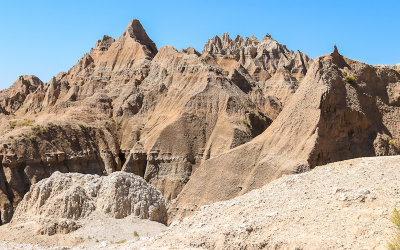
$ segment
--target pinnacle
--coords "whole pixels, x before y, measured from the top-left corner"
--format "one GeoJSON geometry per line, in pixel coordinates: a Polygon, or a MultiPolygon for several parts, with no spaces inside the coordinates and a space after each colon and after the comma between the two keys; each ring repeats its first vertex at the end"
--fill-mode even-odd
{"type": "Polygon", "coordinates": [[[138,42],[142,44],[147,46],[149,50],[151,50],[154,54],[157,53],[157,48],[155,44],[148,36],[145,30],[142,25],[138,19],[132,19],[128,25],[127,29],[125,30],[124,35],[128,35],[129,37],[134,39],[138,42]]]}
{"type": "Polygon", "coordinates": [[[338,49],[336,45],[337,44],[334,44],[334,48],[333,55],[340,55],[340,52],[339,54],[338,49]]]}

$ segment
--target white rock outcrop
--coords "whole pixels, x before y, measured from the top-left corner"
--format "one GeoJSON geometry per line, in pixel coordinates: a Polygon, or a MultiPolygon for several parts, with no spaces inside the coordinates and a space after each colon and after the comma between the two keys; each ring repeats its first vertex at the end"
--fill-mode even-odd
{"type": "Polygon", "coordinates": [[[167,213],[165,203],[161,192],[149,184],[142,178],[131,173],[121,172],[115,172],[107,176],[103,176],[74,173],[67,173],[55,172],[50,177],[39,182],[31,186],[30,190],[24,197],[18,206],[11,223],[16,223],[26,221],[37,221],[46,226],[38,232],[44,234],[53,234],[59,232],[67,233],[79,228],[79,220],[85,218],[94,213],[96,213],[119,219],[132,214],[142,219],[146,219],[166,223],[167,217],[167,213]]]}

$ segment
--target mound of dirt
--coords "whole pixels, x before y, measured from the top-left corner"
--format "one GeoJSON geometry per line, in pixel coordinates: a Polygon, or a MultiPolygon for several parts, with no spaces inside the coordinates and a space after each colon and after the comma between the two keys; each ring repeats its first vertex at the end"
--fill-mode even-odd
{"type": "Polygon", "coordinates": [[[51,177],[43,180],[31,186],[30,190],[25,196],[18,206],[10,224],[17,224],[22,222],[33,221],[37,222],[42,225],[39,231],[40,234],[68,233],[77,229],[81,226],[80,220],[89,216],[94,213],[101,214],[118,219],[131,215],[135,215],[142,219],[146,219],[166,223],[167,217],[165,202],[160,191],[157,190],[140,177],[130,173],[122,172],[115,172],[108,176],[103,176],[74,173],[65,173],[55,172],[51,177]]]}
{"type": "Polygon", "coordinates": [[[285,176],[261,188],[230,200],[203,206],[193,216],[185,218],[182,222],[173,223],[163,235],[148,245],[149,249],[158,247],[220,249],[379,249],[386,249],[388,241],[392,240],[394,233],[392,225],[389,219],[394,208],[400,208],[400,156],[387,156],[381,157],[361,158],[338,162],[318,167],[312,171],[302,174],[285,176]]]}

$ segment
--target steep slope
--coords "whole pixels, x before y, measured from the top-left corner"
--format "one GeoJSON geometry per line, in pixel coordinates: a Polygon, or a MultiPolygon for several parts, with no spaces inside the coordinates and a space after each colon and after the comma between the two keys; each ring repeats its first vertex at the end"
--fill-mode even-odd
{"type": "Polygon", "coordinates": [[[364,156],[399,154],[400,126],[400,108],[395,97],[398,93],[394,88],[400,84],[400,74],[394,70],[377,68],[345,58],[339,54],[335,46],[335,51],[329,55],[320,57],[315,60],[301,84],[299,88],[279,115],[265,132],[248,143],[217,156],[203,163],[193,175],[173,205],[170,209],[171,214],[177,213],[178,217],[196,209],[202,205],[232,198],[259,187],[285,174],[301,172],[326,163],[364,156]]]}
{"type": "Polygon", "coordinates": [[[120,169],[142,176],[150,183],[163,192],[165,198],[170,200],[176,197],[200,163],[250,140],[264,131],[273,120],[252,100],[252,96],[241,88],[239,75],[232,77],[229,72],[217,65],[210,65],[207,59],[191,47],[180,52],[170,46],[158,50],[138,20],[132,20],[123,34],[117,39],[105,36],[67,72],[61,72],[48,83],[43,83],[35,76],[21,76],[11,88],[0,93],[0,161],[0,223],[8,222],[16,206],[32,184],[51,175],[54,171],[99,174],[109,174],[120,169]]]}
{"type": "Polygon", "coordinates": [[[204,58],[211,64],[216,65],[228,71],[231,78],[236,80],[239,87],[244,91],[249,93],[253,102],[270,117],[275,118],[286,104],[290,98],[295,92],[306,73],[312,60],[306,55],[298,51],[295,53],[287,49],[285,45],[280,44],[268,34],[260,41],[254,36],[243,39],[239,34],[233,41],[227,32],[220,37],[216,36],[209,40],[205,45],[203,51],[204,58]]]}

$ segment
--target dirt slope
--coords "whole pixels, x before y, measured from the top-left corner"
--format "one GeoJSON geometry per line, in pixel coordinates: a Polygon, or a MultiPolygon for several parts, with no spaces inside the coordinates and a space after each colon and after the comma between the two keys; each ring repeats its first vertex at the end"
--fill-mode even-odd
{"type": "Polygon", "coordinates": [[[332,54],[315,59],[296,92],[279,115],[263,133],[248,143],[235,148],[204,162],[193,175],[170,209],[171,216],[176,213],[178,217],[196,209],[202,205],[232,198],[264,185],[284,174],[296,173],[301,172],[322,164],[364,156],[399,154],[400,129],[400,107],[397,102],[397,91],[394,86],[400,86],[400,74],[393,69],[375,67],[343,57],[336,48],[332,54]],[[354,81],[346,80],[346,76],[354,77],[354,81]]]}

